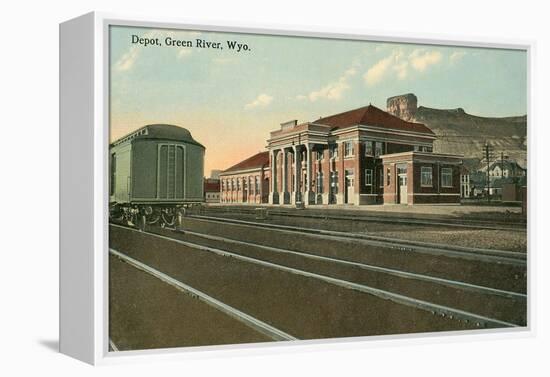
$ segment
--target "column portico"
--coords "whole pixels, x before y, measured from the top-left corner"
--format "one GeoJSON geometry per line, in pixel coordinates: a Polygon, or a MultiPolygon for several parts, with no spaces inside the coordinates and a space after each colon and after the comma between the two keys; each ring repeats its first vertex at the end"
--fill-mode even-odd
{"type": "Polygon", "coordinates": [[[306,150],[306,181],[304,193],[304,204],[315,204],[315,195],[312,189],[312,151],[313,145],[309,143],[305,144],[306,150]]]}
{"type": "Polygon", "coordinates": [[[288,188],[288,184],[287,180],[288,176],[288,152],[287,148],[281,148],[282,158],[282,182],[281,195],[280,204],[290,204],[290,194],[288,188]]]}
{"type": "Polygon", "coordinates": [[[277,187],[277,150],[271,150],[270,153],[271,166],[270,173],[270,187],[269,200],[269,204],[279,204],[279,195],[277,187]]]}
{"type": "Polygon", "coordinates": [[[294,196],[293,194],[294,199],[294,203],[302,202],[301,183],[301,151],[299,145],[293,146],[294,154],[294,196]]]}
{"type": "Polygon", "coordinates": [[[336,166],[337,166],[336,170],[338,173],[338,192],[336,195],[336,204],[344,204],[344,190],[346,190],[345,181],[345,163],[344,165],[345,160],[344,155],[345,155],[344,146],[344,142],[337,142],[338,154],[338,158],[336,166]]]}

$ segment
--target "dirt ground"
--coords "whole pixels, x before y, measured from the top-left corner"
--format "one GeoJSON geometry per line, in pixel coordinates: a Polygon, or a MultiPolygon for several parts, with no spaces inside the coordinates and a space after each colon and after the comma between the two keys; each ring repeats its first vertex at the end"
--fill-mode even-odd
{"type": "MultiPolygon", "coordinates": [[[[367,214],[371,212],[386,213],[416,214],[439,215],[453,217],[463,217],[467,215],[478,214],[496,214],[504,215],[508,213],[517,214],[521,214],[522,209],[518,206],[484,205],[458,205],[454,204],[420,205],[403,205],[385,204],[363,205],[314,205],[307,208],[311,210],[326,210],[335,212],[342,211],[360,212],[367,214]]],[[[295,205],[281,205],[255,204],[249,206],[256,207],[266,207],[286,209],[294,209],[295,205]]],[[[243,204],[231,204],[227,203],[221,204],[213,204],[211,203],[207,206],[214,207],[239,207],[243,204]]]]}
{"type": "MultiPolygon", "coordinates": [[[[474,323],[467,323],[378,297],[291,273],[201,251],[132,231],[110,227],[110,247],[124,253],[165,273],[170,276],[300,339],[312,339],[472,329],[476,327],[474,323]]],[[[120,319],[114,322],[110,332],[119,340],[140,328],[134,339],[127,347],[139,347],[172,344],[183,345],[214,342],[207,333],[205,341],[190,337],[180,343],[181,336],[174,336],[173,323],[179,323],[175,328],[181,330],[182,323],[190,323],[192,333],[199,335],[204,329],[212,326],[213,320],[199,317],[204,308],[197,308],[183,303],[177,310],[170,307],[182,301],[181,296],[159,286],[141,289],[129,284],[127,288],[111,293],[112,310],[111,315],[118,313],[120,319]],[[125,303],[123,309],[116,309],[119,301],[125,303]],[[157,321],[159,315],[162,321],[157,321]]],[[[116,286],[117,279],[125,280],[129,271],[112,271],[111,277],[116,286]]],[[[248,342],[252,338],[246,333],[238,342],[248,342]]]]}
{"type": "Polygon", "coordinates": [[[120,351],[129,350],[227,344],[264,342],[272,340],[238,321],[140,270],[111,255],[109,259],[110,274],[109,279],[110,311],[110,337],[120,351]]]}

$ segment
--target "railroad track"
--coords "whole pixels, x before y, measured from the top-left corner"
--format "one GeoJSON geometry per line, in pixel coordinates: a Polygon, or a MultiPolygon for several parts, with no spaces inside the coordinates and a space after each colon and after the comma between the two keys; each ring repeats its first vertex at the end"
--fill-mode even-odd
{"type": "Polygon", "coordinates": [[[383,246],[410,252],[425,253],[437,255],[443,255],[460,258],[479,260],[501,263],[515,264],[525,266],[527,257],[526,253],[492,249],[476,248],[408,240],[357,233],[346,232],[291,226],[264,223],[233,219],[221,217],[195,215],[187,216],[194,219],[215,222],[222,224],[232,224],[243,225],[255,228],[268,229],[276,230],[286,232],[306,234],[339,240],[360,240],[374,246],[383,246]]]}
{"type": "MultiPolygon", "coordinates": [[[[313,219],[324,220],[333,220],[348,221],[370,223],[394,224],[424,226],[447,227],[474,229],[513,231],[526,232],[527,228],[526,222],[520,221],[478,220],[472,219],[451,219],[429,218],[406,217],[400,216],[367,215],[360,213],[350,215],[318,213],[312,212],[284,210],[271,208],[266,208],[270,216],[280,217],[313,219]]],[[[224,208],[210,207],[203,207],[201,214],[206,214],[210,213],[217,214],[222,214],[227,213],[236,214],[253,215],[255,208],[229,207],[224,208]]]]}
{"type": "Polygon", "coordinates": [[[110,339],[109,340],[109,348],[108,346],[109,352],[118,352],[119,350],[119,349],[114,342],[110,339]]]}
{"type": "Polygon", "coordinates": [[[384,300],[389,300],[399,305],[421,310],[435,316],[458,322],[467,327],[476,328],[516,327],[525,325],[524,318],[517,320],[517,311],[522,312],[526,305],[526,294],[481,286],[453,280],[418,274],[335,258],[331,258],[280,248],[263,246],[242,241],[185,230],[183,236],[221,243],[216,247],[202,243],[174,238],[177,233],[168,235],[150,232],[144,232],[130,228],[112,224],[112,226],[129,230],[149,237],[153,237],[199,251],[223,257],[229,257],[236,260],[312,279],[341,288],[374,296],[384,300]],[[450,292],[477,296],[476,300],[483,305],[500,305],[509,309],[513,306],[512,314],[505,320],[437,303],[427,299],[420,299],[404,293],[407,289],[398,288],[405,286],[427,287],[427,285],[436,286],[435,291],[444,295],[450,292]],[[372,281],[392,281],[393,290],[380,288],[380,284],[364,284],[353,279],[346,279],[346,273],[340,274],[324,271],[313,271],[307,268],[299,268],[291,263],[275,259],[266,253],[288,256],[321,262],[327,265],[358,269],[379,275],[372,281]],[[254,255],[242,249],[235,250],[235,245],[255,248],[258,252],[254,255]],[[400,280],[400,285],[394,282],[400,280]]]}
{"type": "MultiPolygon", "coordinates": [[[[206,304],[244,324],[254,330],[266,336],[275,341],[293,340],[297,340],[297,338],[254,317],[222,302],[201,291],[190,286],[152,267],[117,250],[110,248],[109,252],[121,260],[138,269],[154,277],[184,293],[200,300],[206,304]]],[[[110,345],[113,351],[119,351],[111,340],[110,345]]]]}
{"type": "Polygon", "coordinates": [[[248,246],[271,252],[296,256],[314,260],[334,263],[344,266],[355,267],[374,272],[379,272],[389,275],[428,282],[466,290],[468,291],[479,292],[513,298],[526,299],[525,294],[471,284],[459,281],[446,279],[383,267],[336,258],[328,257],[320,255],[307,253],[280,248],[255,244],[230,238],[216,236],[185,230],[179,230],[172,227],[172,231],[208,240],[218,241],[224,243],[248,246]]]}

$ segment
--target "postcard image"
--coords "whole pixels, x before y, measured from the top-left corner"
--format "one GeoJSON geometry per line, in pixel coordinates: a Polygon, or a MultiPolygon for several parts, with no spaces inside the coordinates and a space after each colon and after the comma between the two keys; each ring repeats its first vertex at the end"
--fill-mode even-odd
{"type": "Polygon", "coordinates": [[[108,298],[109,348],[112,352],[153,349],[310,340],[336,341],[368,336],[484,331],[527,327],[527,116],[527,50],[288,35],[121,26],[109,26],[109,221],[108,298]]]}

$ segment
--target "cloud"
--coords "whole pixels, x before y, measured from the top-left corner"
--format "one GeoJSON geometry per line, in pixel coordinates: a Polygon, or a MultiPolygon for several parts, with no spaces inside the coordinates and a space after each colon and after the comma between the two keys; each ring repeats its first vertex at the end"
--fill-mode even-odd
{"type": "Polygon", "coordinates": [[[191,56],[192,50],[189,48],[182,48],[178,50],[177,55],[177,59],[182,60],[186,59],[190,54],[191,56]]]}
{"type": "MultiPolygon", "coordinates": [[[[117,71],[122,72],[130,70],[134,65],[143,50],[140,45],[136,44],[131,46],[121,57],[114,65],[114,69],[117,71]]],[[[152,38],[160,36],[158,30],[150,30],[142,35],[142,37],[147,38],[152,38]]]]}
{"type": "Polygon", "coordinates": [[[338,81],[331,83],[320,89],[316,91],[312,91],[308,96],[308,97],[311,102],[315,102],[319,99],[338,100],[342,97],[343,92],[349,88],[349,84],[348,84],[346,79],[340,78],[338,81]]]}
{"type": "Polygon", "coordinates": [[[457,63],[459,61],[466,55],[466,52],[464,51],[454,51],[449,57],[451,64],[457,63]]]}
{"type": "Polygon", "coordinates": [[[438,51],[429,51],[422,49],[417,49],[406,55],[400,48],[392,51],[390,55],[383,58],[371,66],[363,76],[367,85],[372,86],[377,84],[383,80],[393,76],[400,80],[404,80],[408,77],[411,70],[420,72],[424,72],[429,66],[437,64],[442,60],[442,54],[438,51]]]}
{"type": "MultiPolygon", "coordinates": [[[[145,48],[136,44],[128,48],[127,52],[122,55],[113,65],[114,70],[121,72],[128,71],[133,67],[144,49],[145,48]]],[[[142,37],[147,38],[159,38],[162,42],[166,37],[170,37],[174,39],[182,39],[187,40],[201,35],[201,32],[197,31],[167,31],[154,29],[143,34],[142,37]]],[[[187,58],[192,53],[192,49],[188,48],[182,48],[180,49],[173,49],[175,52],[176,59],[181,60],[187,58]]]]}
{"type": "Polygon", "coordinates": [[[407,61],[403,61],[398,63],[397,63],[392,67],[395,72],[397,73],[397,77],[402,80],[406,78],[408,74],[409,62],[407,61]]]}
{"type": "Polygon", "coordinates": [[[264,93],[265,94],[260,94],[256,99],[249,103],[245,105],[245,109],[250,109],[260,107],[265,107],[269,105],[273,100],[273,97],[269,95],[264,93]]]}
{"type": "Polygon", "coordinates": [[[338,100],[342,98],[343,94],[346,90],[350,88],[349,80],[357,74],[358,61],[356,61],[335,81],[330,83],[318,90],[310,92],[308,95],[299,95],[295,98],[299,100],[304,100],[309,99],[312,103],[320,99],[333,100],[338,100]]]}
{"type": "Polygon", "coordinates": [[[393,53],[392,55],[383,59],[379,61],[370,68],[368,70],[363,76],[368,85],[373,85],[377,83],[382,80],[382,79],[386,74],[388,70],[392,63],[393,57],[393,53]]]}
{"type": "Polygon", "coordinates": [[[140,53],[140,50],[136,47],[138,46],[132,46],[114,65],[114,69],[117,71],[127,71],[132,68],[140,53]]]}
{"type": "Polygon", "coordinates": [[[442,54],[438,51],[426,51],[422,49],[416,49],[409,55],[409,59],[412,67],[418,71],[422,72],[426,70],[430,65],[436,64],[440,62],[442,58],[442,54]]]}

